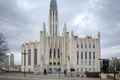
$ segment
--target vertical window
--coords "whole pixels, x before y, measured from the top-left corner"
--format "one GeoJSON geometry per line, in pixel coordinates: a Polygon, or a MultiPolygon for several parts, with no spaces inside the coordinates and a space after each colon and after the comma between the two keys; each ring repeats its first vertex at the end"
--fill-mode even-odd
{"type": "Polygon", "coordinates": [[[49,56],[50,60],[52,57],[52,49],[50,47],[49,56]]]}
{"type": "Polygon", "coordinates": [[[77,64],[79,64],[79,51],[77,51],[77,64]]]}
{"type": "Polygon", "coordinates": [[[31,65],[31,49],[29,49],[28,52],[28,65],[31,65]]]}
{"type": "Polygon", "coordinates": [[[87,68],[85,68],[85,72],[87,72],[87,68]]]}
{"type": "Polygon", "coordinates": [[[77,48],[79,48],[79,44],[77,44],[77,48]]]}
{"type": "Polygon", "coordinates": [[[89,48],[91,48],[91,43],[89,43],[89,48]]]}
{"type": "Polygon", "coordinates": [[[89,52],[89,59],[91,59],[91,52],[89,52]]]}
{"type": "Polygon", "coordinates": [[[95,65],[95,61],[93,61],[93,65],[95,65]]]}
{"type": "Polygon", "coordinates": [[[93,52],[93,59],[95,59],[95,52],[93,52]]]}
{"type": "Polygon", "coordinates": [[[89,68],[89,72],[91,72],[91,68],[89,68]]]}
{"type": "Polygon", "coordinates": [[[54,58],[56,58],[56,49],[54,47],[54,58]]]}
{"type": "Polygon", "coordinates": [[[68,56],[68,60],[70,61],[70,56],[68,56]]]}
{"type": "Polygon", "coordinates": [[[83,59],[83,52],[81,52],[81,59],[83,59]]]}
{"type": "Polygon", "coordinates": [[[89,65],[91,65],[91,61],[89,61],[89,65]]]}
{"type": "Polygon", "coordinates": [[[85,52],[85,59],[87,59],[87,52],[85,52]]]}
{"type": "Polygon", "coordinates": [[[83,72],[83,68],[81,68],[81,72],[83,72]]]}
{"type": "Polygon", "coordinates": [[[87,48],[87,44],[85,42],[85,48],[87,48]]]}
{"type": "Polygon", "coordinates": [[[34,65],[37,65],[37,49],[34,49],[34,65]]]}
{"type": "Polygon", "coordinates": [[[26,50],[25,49],[23,54],[24,56],[24,67],[26,64],[26,50]]]}
{"type": "Polygon", "coordinates": [[[81,42],[81,48],[83,48],[83,44],[81,42]]]}
{"type": "Polygon", "coordinates": [[[58,58],[60,58],[60,49],[58,47],[58,58]]]}
{"type": "Polygon", "coordinates": [[[83,60],[81,60],[81,65],[83,65],[83,60]]]}
{"type": "Polygon", "coordinates": [[[95,48],[95,44],[93,44],[93,48],[95,48]]]}
{"type": "Polygon", "coordinates": [[[93,72],[95,72],[95,68],[93,68],[93,72]]]}

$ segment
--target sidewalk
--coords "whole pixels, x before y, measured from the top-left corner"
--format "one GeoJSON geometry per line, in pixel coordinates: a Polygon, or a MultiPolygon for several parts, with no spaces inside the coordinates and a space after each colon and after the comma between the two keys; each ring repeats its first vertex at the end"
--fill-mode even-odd
{"type": "MultiPolygon", "coordinates": [[[[26,74],[25,78],[23,73],[2,73],[4,74],[0,74],[0,78],[3,79],[4,77],[4,80],[10,80],[8,79],[13,80],[101,80],[98,78],[87,78],[73,77],[64,77],[64,75],[55,74],[45,75],[38,75],[30,74],[26,74]]],[[[108,80],[106,79],[100,79],[103,80],[108,80]]]]}

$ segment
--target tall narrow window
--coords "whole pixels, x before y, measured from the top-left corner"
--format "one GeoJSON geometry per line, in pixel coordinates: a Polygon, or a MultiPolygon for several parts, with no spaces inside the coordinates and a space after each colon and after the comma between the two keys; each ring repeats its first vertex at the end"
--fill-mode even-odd
{"type": "Polygon", "coordinates": [[[89,59],[91,59],[91,52],[89,52],[89,59]]]}
{"type": "Polygon", "coordinates": [[[91,43],[89,43],[89,48],[91,48],[91,43]]]}
{"type": "Polygon", "coordinates": [[[85,68],[85,72],[87,72],[87,68],[85,68]]]}
{"type": "Polygon", "coordinates": [[[93,48],[95,48],[95,44],[93,44],[93,48]]]}
{"type": "Polygon", "coordinates": [[[37,49],[34,49],[34,65],[37,65],[37,49]]]}
{"type": "Polygon", "coordinates": [[[60,49],[58,47],[58,58],[60,58],[60,49]]]}
{"type": "Polygon", "coordinates": [[[85,42],[85,48],[87,48],[87,44],[85,42]]]}
{"type": "Polygon", "coordinates": [[[83,52],[81,52],[81,59],[83,59],[83,52]]]}
{"type": "Polygon", "coordinates": [[[50,47],[49,56],[50,60],[52,57],[52,49],[50,47]]]}
{"type": "Polygon", "coordinates": [[[29,49],[28,52],[28,65],[31,65],[31,49],[29,49]]]}
{"type": "Polygon", "coordinates": [[[77,51],[77,64],[79,64],[79,51],[77,51]]]}
{"type": "Polygon", "coordinates": [[[95,52],[93,52],[93,59],[95,59],[95,52]]]}
{"type": "Polygon", "coordinates": [[[24,67],[26,64],[26,50],[25,49],[23,54],[24,56],[24,67]]]}
{"type": "Polygon", "coordinates": [[[91,65],[91,59],[89,62],[89,65],[91,65]]]}
{"type": "Polygon", "coordinates": [[[83,72],[83,68],[81,68],[81,72],[83,72]]]}
{"type": "Polygon", "coordinates": [[[79,44],[77,44],[77,48],[79,48],[79,44]]]}
{"type": "Polygon", "coordinates": [[[83,44],[81,42],[81,48],[83,48],[83,44]]]}
{"type": "Polygon", "coordinates": [[[56,58],[56,49],[54,47],[54,58],[56,58]]]}
{"type": "Polygon", "coordinates": [[[87,59],[87,52],[85,52],[85,59],[87,59]]]}

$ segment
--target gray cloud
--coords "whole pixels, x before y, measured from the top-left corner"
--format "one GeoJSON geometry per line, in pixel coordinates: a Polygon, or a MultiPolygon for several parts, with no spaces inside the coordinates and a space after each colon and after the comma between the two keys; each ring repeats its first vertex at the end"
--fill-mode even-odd
{"type": "Polygon", "coordinates": [[[120,1],[118,0],[115,1],[111,0],[106,0],[106,2],[105,0],[103,4],[104,6],[104,7],[99,13],[101,20],[101,31],[103,35],[103,40],[105,40],[105,43],[104,43],[106,47],[111,46],[120,45],[120,41],[119,43],[120,38],[118,37],[120,33],[119,30],[120,32],[120,24],[119,26],[120,18],[120,14],[119,16],[120,12],[119,5],[120,1]]]}
{"type": "MultiPolygon", "coordinates": [[[[101,33],[102,39],[101,37],[102,45],[102,55],[108,57],[109,57],[108,54],[111,54],[111,56],[117,55],[119,56],[120,51],[116,49],[119,49],[120,41],[120,36],[119,38],[120,30],[120,9],[119,7],[120,1],[118,0],[75,0],[57,0],[58,4],[58,8],[59,12],[60,23],[59,27],[62,32],[63,23],[66,22],[68,23],[68,29],[74,29],[77,33],[81,35],[85,35],[90,33],[94,33],[98,31],[102,32],[101,33]],[[113,55],[114,51],[116,54],[113,55]],[[111,50],[113,51],[108,51],[111,50]],[[89,26],[89,30],[88,28],[89,26]]],[[[47,24],[48,20],[48,16],[49,2],[48,0],[0,0],[0,32],[3,32],[7,38],[11,51],[13,51],[17,53],[20,53],[20,49],[21,45],[24,41],[35,40],[39,40],[39,31],[42,30],[42,23],[44,20],[47,24]]]]}

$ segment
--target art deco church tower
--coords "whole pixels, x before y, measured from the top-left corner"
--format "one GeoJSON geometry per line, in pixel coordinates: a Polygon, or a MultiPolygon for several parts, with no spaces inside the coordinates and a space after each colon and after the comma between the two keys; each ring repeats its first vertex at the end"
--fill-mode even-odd
{"type": "Polygon", "coordinates": [[[49,33],[51,37],[55,37],[58,36],[58,15],[57,4],[56,0],[51,0],[50,3],[49,16],[49,33]]]}
{"type": "MultiPolygon", "coordinates": [[[[100,72],[100,57],[101,53],[100,40],[100,34],[99,32],[98,36],[93,37],[93,36],[80,37],[76,35],[72,32],[70,36],[70,34],[67,30],[67,25],[65,24],[63,29],[63,33],[60,35],[58,30],[59,30],[58,12],[57,5],[57,0],[50,0],[49,17],[49,21],[48,25],[49,31],[47,32],[45,23],[43,23],[43,31],[40,31],[40,40],[38,41],[27,42],[22,45],[21,52],[21,59],[22,64],[21,68],[22,72],[29,72],[42,73],[45,71],[52,73],[58,73],[62,72],[62,73],[66,71],[66,73],[68,73],[72,71],[77,72],[83,73],[86,72],[100,72]],[[49,34],[49,35],[47,34],[48,32],[49,34]]],[[[83,77],[83,74],[82,75],[83,77]]]]}

